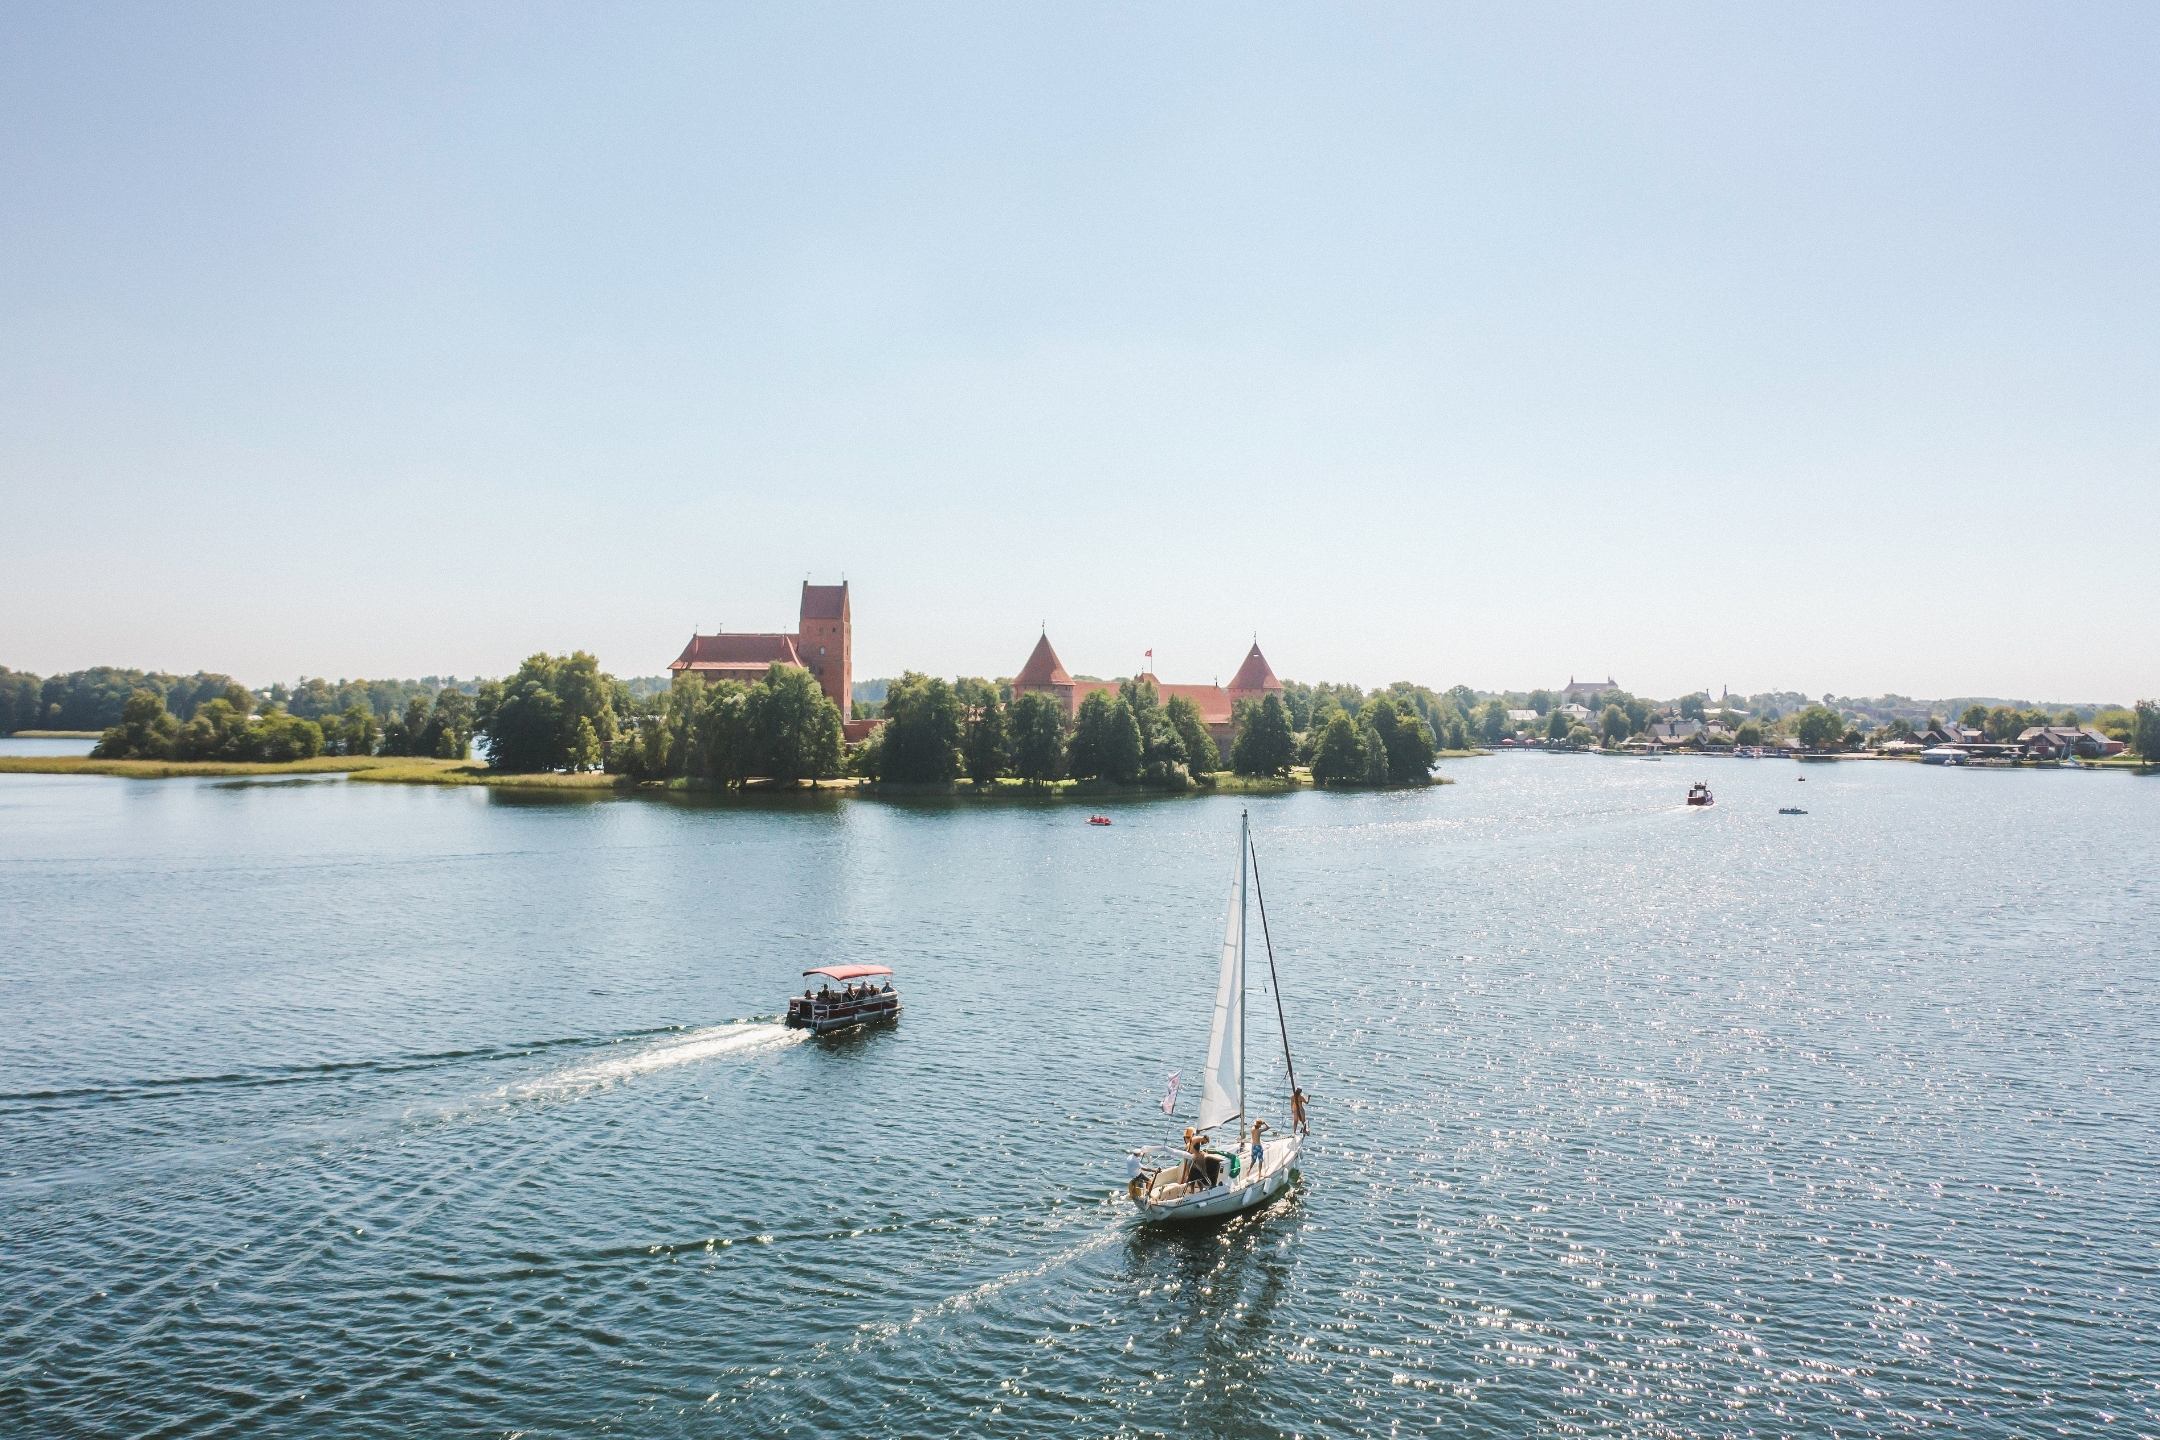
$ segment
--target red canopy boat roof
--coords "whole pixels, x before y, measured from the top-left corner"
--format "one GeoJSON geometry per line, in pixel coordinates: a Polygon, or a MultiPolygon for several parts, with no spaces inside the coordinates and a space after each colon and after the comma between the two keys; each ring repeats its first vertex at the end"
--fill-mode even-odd
{"type": "Polygon", "coordinates": [[[891,975],[895,972],[890,967],[858,964],[829,966],[805,970],[804,975],[824,975],[836,981],[845,981],[872,976],[891,975]]]}

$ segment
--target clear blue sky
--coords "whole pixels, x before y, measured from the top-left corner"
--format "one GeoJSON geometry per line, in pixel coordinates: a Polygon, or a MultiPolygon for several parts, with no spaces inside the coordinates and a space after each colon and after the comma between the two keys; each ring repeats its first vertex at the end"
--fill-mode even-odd
{"type": "Polygon", "coordinates": [[[590,647],[618,674],[657,673],[695,625],[789,629],[804,576],[855,582],[858,672],[1011,673],[1044,621],[1073,669],[1122,674],[1151,646],[1165,679],[1227,678],[1253,632],[1290,677],[1531,687],[1595,672],[1648,694],[1707,686],[2116,700],[2160,691],[2160,6],[2115,6],[577,6],[8,5],[0,27],[0,662],[44,672],[98,663],[229,670],[246,678],[504,671],[532,649],[590,647]]]}

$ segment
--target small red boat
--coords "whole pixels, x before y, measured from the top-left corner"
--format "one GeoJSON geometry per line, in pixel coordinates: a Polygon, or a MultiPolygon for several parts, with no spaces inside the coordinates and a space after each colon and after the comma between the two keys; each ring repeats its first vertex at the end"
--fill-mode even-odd
{"type": "Polygon", "coordinates": [[[1710,788],[1706,782],[1696,782],[1689,791],[1685,803],[1690,806],[1710,806],[1715,803],[1710,788]]]}
{"type": "Polygon", "coordinates": [[[1107,826],[1113,823],[1108,815],[1096,814],[1088,817],[1087,824],[1098,826],[1107,826]]]}

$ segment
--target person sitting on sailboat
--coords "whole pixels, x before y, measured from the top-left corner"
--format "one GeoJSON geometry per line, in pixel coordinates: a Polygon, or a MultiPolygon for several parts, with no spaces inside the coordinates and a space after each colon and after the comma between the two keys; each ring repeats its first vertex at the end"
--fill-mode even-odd
{"type": "Polygon", "coordinates": [[[1211,1188],[1217,1183],[1222,1159],[1207,1150],[1205,1136],[1188,1126],[1185,1135],[1188,1158],[1185,1165],[1186,1183],[1196,1188],[1211,1188]]]}

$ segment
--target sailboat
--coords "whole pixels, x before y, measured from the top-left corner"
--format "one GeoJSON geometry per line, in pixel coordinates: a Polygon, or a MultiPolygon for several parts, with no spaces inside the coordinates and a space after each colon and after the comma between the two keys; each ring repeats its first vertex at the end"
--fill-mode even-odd
{"type": "Polygon", "coordinates": [[[1218,1218],[1251,1209],[1282,1193],[1294,1178],[1303,1138],[1303,1094],[1297,1087],[1277,982],[1276,1008],[1290,1095],[1289,1127],[1281,1132],[1249,1112],[1245,1077],[1246,927],[1248,884],[1258,904],[1271,981],[1275,980],[1275,965],[1247,816],[1241,814],[1238,866],[1232,885],[1216,986],[1200,1108],[1191,1149],[1159,1144],[1130,1152],[1128,1193],[1146,1223],[1218,1218]]]}

